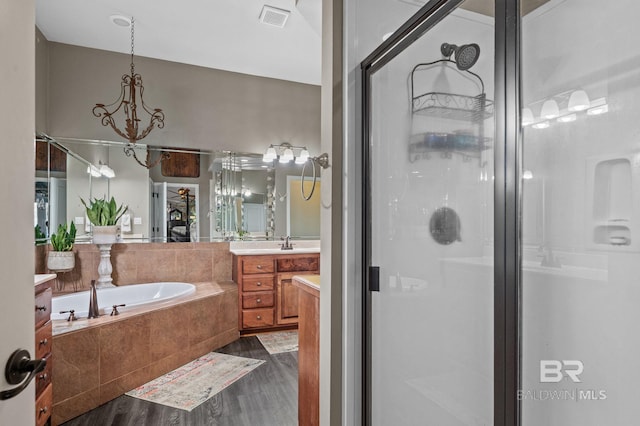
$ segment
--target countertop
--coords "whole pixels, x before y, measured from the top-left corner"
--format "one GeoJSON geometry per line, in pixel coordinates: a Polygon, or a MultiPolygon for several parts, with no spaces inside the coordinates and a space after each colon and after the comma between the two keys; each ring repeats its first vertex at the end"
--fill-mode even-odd
{"type": "Polygon", "coordinates": [[[235,241],[230,243],[230,253],[237,255],[263,255],[286,254],[299,254],[320,253],[320,240],[290,240],[290,243],[293,247],[293,249],[287,250],[281,250],[282,241],[235,241]]]}
{"type": "Polygon", "coordinates": [[[55,274],[35,274],[34,277],[34,285],[36,286],[40,284],[44,283],[50,280],[55,279],[57,275],[55,274]]]}
{"type": "Polygon", "coordinates": [[[293,281],[294,285],[304,291],[307,291],[315,295],[319,296],[320,288],[320,275],[297,275],[293,277],[293,281]]]}

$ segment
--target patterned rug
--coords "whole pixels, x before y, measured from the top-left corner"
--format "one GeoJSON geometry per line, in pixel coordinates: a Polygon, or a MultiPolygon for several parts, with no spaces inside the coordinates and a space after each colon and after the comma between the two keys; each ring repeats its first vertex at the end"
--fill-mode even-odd
{"type": "Polygon", "coordinates": [[[126,393],[127,395],[152,402],[184,410],[191,411],[198,406],[266,361],[211,352],[177,369],[126,393]]]}
{"type": "Polygon", "coordinates": [[[270,354],[275,354],[279,353],[297,351],[298,349],[298,331],[284,331],[282,332],[278,332],[258,334],[257,336],[261,343],[270,354]]]}

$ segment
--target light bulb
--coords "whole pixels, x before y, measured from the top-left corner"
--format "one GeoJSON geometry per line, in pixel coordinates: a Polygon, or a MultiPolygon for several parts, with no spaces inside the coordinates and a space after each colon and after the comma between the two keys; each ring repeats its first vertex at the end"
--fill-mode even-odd
{"type": "Polygon", "coordinates": [[[557,120],[558,122],[565,123],[576,121],[577,117],[575,113],[573,114],[571,114],[559,117],[557,120]]]}
{"type": "Polygon", "coordinates": [[[268,148],[263,156],[263,162],[270,162],[276,159],[277,158],[277,154],[275,148],[271,146],[271,147],[268,148]]]}
{"type": "Polygon", "coordinates": [[[590,105],[590,101],[587,93],[583,90],[575,90],[570,96],[568,103],[568,110],[572,112],[582,111],[587,109],[590,105]]]}
{"type": "Polygon", "coordinates": [[[539,122],[532,125],[531,127],[535,129],[544,129],[549,127],[550,125],[549,121],[541,121],[543,122],[539,122]]]}
{"type": "Polygon", "coordinates": [[[87,173],[91,175],[93,177],[100,177],[101,175],[100,170],[95,165],[91,164],[87,166],[87,173]]]}
{"type": "Polygon", "coordinates": [[[541,117],[545,119],[553,119],[559,117],[559,106],[555,100],[551,99],[544,102],[542,106],[541,113],[541,117]]]}
{"type": "Polygon", "coordinates": [[[522,113],[521,120],[522,126],[527,126],[533,124],[534,120],[533,111],[529,108],[523,108],[522,113]]]}
{"type": "Polygon", "coordinates": [[[293,160],[294,158],[293,152],[291,148],[287,148],[281,156],[279,160],[280,163],[287,163],[293,160]]]}
{"type": "Polygon", "coordinates": [[[302,150],[299,157],[296,158],[295,163],[298,164],[304,164],[308,161],[309,157],[309,153],[308,150],[304,149],[302,149],[302,150]]]}

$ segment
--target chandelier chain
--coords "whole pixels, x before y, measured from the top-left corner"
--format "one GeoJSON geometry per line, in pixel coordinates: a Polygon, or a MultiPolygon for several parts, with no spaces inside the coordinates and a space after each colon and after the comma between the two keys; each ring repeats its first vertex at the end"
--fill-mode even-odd
{"type": "Polygon", "coordinates": [[[131,26],[130,24],[131,30],[131,65],[130,63],[131,71],[131,76],[135,75],[134,54],[134,25],[135,21],[133,16],[131,19],[131,26]]]}

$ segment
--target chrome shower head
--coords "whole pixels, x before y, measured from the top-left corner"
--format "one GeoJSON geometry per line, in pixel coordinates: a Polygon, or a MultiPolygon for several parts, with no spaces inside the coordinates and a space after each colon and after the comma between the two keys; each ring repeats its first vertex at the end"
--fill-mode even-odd
{"type": "Polygon", "coordinates": [[[471,68],[477,61],[479,57],[480,51],[479,45],[474,43],[458,46],[453,44],[443,43],[441,46],[441,53],[448,58],[455,53],[455,62],[458,69],[465,71],[471,68]]]}

